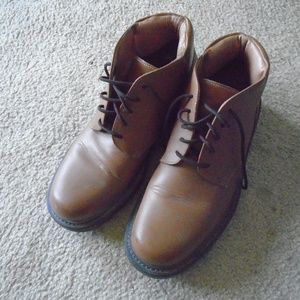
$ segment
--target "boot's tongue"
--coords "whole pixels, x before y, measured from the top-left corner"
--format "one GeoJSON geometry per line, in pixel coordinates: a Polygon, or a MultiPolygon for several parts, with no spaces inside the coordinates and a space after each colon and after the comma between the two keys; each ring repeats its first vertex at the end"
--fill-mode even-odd
{"type": "MultiPolygon", "coordinates": [[[[131,61],[128,69],[126,73],[124,74],[115,74],[115,76],[116,80],[120,80],[129,82],[133,82],[139,77],[145,74],[155,70],[157,69],[156,67],[148,63],[141,58],[137,56],[134,56],[131,61]]],[[[124,87],[120,89],[125,93],[127,93],[130,87],[124,87]]]]}
{"type": "MultiPolygon", "coordinates": [[[[115,71],[112,75],[112,79],[118,81],[133,82],[139,77],[143,75],[152,71],[156,70],[157,68],[148,63],[141,58],[133,54],[131,59],[124,62],[124,65],[119,63],[115,71]]],[[[116,116],[106,115],[104,120],[105,124],[108,128],[112,128],[116,116]]],[[[117,88],[119,90],[125,95],[127,94],[131,86],[123,85],[118,85],[117,88]]],[[[113,90],[115,89],[111,87],[110,88],[109,96],[114,98],[118,97],[117,93],[113,90]]],[[[113,105],[110,103],[106,106],[110,110],[114,109],[113,105]]],[[[122,105],[119,102],[117,105],[118,106],[122,105]]]]}
{"type": "Polygon", "coordinates": [[[126,77],[128,81],[134,81],[139,77],[145,74],[155,70],[157,69],[156,67],[148,63],[141,58],[137,56],[132,60],[132,64],[126,77]]]}
{"type": "Polygon", "coordinates": [[[238,92],[239,91],[235,89],[217,82],[207,79],[202,79],[200,90],[201,100],[202,106],[200,110],[200,114],[204,113],[203,117],[208,114],[208,111],[204,108],[203,104],[205,103],[215,110],[218,110],[221,105],[227,100],[238,92]]]}
{"type": "MultiPolygon", "coordinates": [[[[207,79],[202,79],[200,87],[200,102],[197,117],[197,121],[209,115],[209,112],[205,109],[204,104],[206,103],[208,106],[217,111],[221,105],[231,97],[239,92],[233,88],[211,80],[207,79]]],[[[197,136],[201,135],[204,137],[206,136],[208,129],[205,122],[211,122],[215,116],[211,116],[210,118],[203,122],[202,126],[199,128],[195,134],[197,136]]],[[[191,148],[191,154],[197,159],[200,149],[201,151],[202,143],[195,143],[191,148]]]]}

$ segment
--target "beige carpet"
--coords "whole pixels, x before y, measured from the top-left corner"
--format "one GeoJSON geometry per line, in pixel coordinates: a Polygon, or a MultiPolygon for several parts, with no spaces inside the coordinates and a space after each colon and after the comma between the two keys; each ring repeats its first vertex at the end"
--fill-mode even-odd
{"type": "Polygon", "coordinates": [[[300,9],[298,0],[257,0],[247,1],[221,0],[217,1],[201,0],[186,1],[94,0],[68,1],[61,0],[35,1],[16,1],[0,0],[0,194],[0,299],[230,299],[300,299],[299,251],[300,247],[299,228],[300,212],[299,205],[300,183],[300,68],[299,55],[300,43],[299,31],[300,9]],[[228,229],[209,254],[190,270],[172,279],[158,280],[147,278],[131,267],[124,254],[122,238],[132,204],[128,205],[100,229],[89,233],[73,233],[60,228],[50,218],[46,210],[45,197],[49,182],[57,166],[73,139],[86,124],[96,107],[99,93],[103,88],[97,80],[103,64],[111,59],[113,47],[124,30],[138,18],[161,11],[172,11],[189,16],[194,24],[196,45],[198,54],[214,39],[229,32],[240,31],[253,35],[261,41],[270,55],[271,69],[269,81],[264,94],[262,115],[248,163],[250,186],[243,194],[236,214],[228,229]]]}

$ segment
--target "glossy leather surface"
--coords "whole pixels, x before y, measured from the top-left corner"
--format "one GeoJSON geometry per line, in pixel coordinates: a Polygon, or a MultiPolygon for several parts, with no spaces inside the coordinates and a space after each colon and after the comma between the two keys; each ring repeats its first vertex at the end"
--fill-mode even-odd
{"type": "MultiPolygon", "coordinates": [[[[158,138],[166,112],[170,104],[182,88],[184,83],[182,78],[186,78],[191,71],[194,57],[193,34],[191,23],[187,18],[174,14],[158,14],[138,21],[127,30],[116,45],[109,78],[113,79],[133,82],[126,96],[138,99],[138,101],[129,103],[131,114],[121,103],[119,110],[127,124],[124,124],[118,115],[112,119],[102,112],[97,111],[87,127],[73,143],[59,167],[53,180],[49,193],[49,203],[54,213],[67,222],[84,222],[100,216],[119,203],[131,187],[137,176],[146,155],[158,138]],[[169,57],[165,54],[164,60],[158,60],[154,53],[171,41],[178,46],[171,50],[169,57]],[[99,119],[108,127],[121,134],[124,138],[116,138],[108,133],[102,131],[99,125],[99,119]],[[159,64],[166,63],[161,66],[151,65],[146,58],[159,64]]],[[[113,96],[113,89],[109,85],[108,96],[113,96]]],[[[107,102],[101,100],[100,104],[107,109],[107,102]]]]}
{"type": "Polygon", "coordinates": [[[209,46],[196,63],[187,92],[192,94],[193,98],[185,105],[192,111],[183,116],[193,122],[205,116],[204,102],[215,109],[223,118],[228,126],[223,126],[219,118],[213,117],[210,122],[215,131],[220,135],[217,140],[211,130],[206,127],[205,138],[213,148],[214,152],[204,143],[195,148],[190,144],[186,144],[179,141],[180,136],[190,140],[196,133],[181,127],[182,123],[177,120],[172,133],[166,151],[147,188],[137,213],[132,227],[130,244],[133,252],[142,264],[148,264],[144,272],[157,276],[158,268],[174,268],[188,260],[195,250],[200,253],[209,240],[215,239],[214,232],[230,214],[229,211],[239,195],[242,181],[241,138],[240,130],[236,120],[232,117],[231,110],[237,115],[242,125],[245,138],[245,157],[247,154],[255,128],[259,112],[261,96],[268,77],[269,67],[269,61],[264,49],[255,39],[244,34],[236,33],[221,38],[209,46]],[[206,168],[191,166],[174,154],[177,150],[186,157],[194,158],[196,163],[205,163],[210,165],[206,168]],[[245,74],[239,74],[245,78],[237,84],[239,78],[233,77],[241,71],[245,74]],[[234,86],[223,84],[226,80],[234,86]]]}
{"type": "Polygon", "coordinates": [[[138,158],[133,158],[118,149],[113,142],[111,136],[102,132],[95,131],[90,128],[86,128],[73,144],[66,155],[55,176],[50,193],[51,204],[53,209],[66,219],[74,221],[82,221],[92,219],[95,215],[104,212],[113,204],[119,201],[120,190],[125,190],[130,182],[132,174],[137,174],[137,168],[141,165],[142,157],[138,158]]]}

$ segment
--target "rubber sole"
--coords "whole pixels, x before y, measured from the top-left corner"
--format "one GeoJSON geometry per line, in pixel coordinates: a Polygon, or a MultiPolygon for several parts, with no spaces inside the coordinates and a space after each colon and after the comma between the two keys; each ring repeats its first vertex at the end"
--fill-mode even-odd
{"type": "Polygon", "coordinates": [[[230,222],[234,214],[239,201],[241,190],[242,189],[238,188],[235,193],[233,197],[232,202],[225,217],[216,227],[213,232],[208,239],[204,241],[201,245],[194,250],[192,254],[183,261],[178,264],[171,266],[167,266],[165,267],[148,264],[141,260],[134,252],[132,248],[131,241],[131,234],[136,212],[136,210],[129,223],[126,229],[125,237],[124,241],[125,245],[125,251],[128,258],[131,263],[137,270],[150,277],[155,278],[166,278],[177,275],[192,266],[197,261],[207,253],[216,241],[221,235],[224,231],[227,226],[230,222]]]}
{"type": "Polygon", "coordinates": [[[82,222],[73,222],[69,220],[64,219],[57,214],[52,208],[49,199],[49,193],[51,189],[52,183],[55,176],[54,175],[47,194],[47,207],[50,214],[54,221],[64,228],[73,231],[80,232],[89,231],[99,227],[100,226],[111,218],[113,214],[123,207],[138,188],[143,179],[146,168],[146,164],[143,164],[134,181],[115,205],[108,210],[98,216],[97,216],[92,219],[82,222]]]}

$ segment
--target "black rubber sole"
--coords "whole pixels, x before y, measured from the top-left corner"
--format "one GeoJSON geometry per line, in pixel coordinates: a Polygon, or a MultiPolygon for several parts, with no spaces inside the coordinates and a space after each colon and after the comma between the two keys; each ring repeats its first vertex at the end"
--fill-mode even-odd
{"type": "MultiPolygon", "coordinates": [[[[100,215],[89,220],[82,222],[73,222],[69,220],[66,220],[60,217],[52,208],[49,199],[49,193],[51,189],[52,181],[50,185],[47,196],[47,207],[50,214],[54,221],[64,228],[73,231],[80,232],[89,231],[97,228],[110,219],[113,215],[126,204],[139,187],[140,184],[143,180],[146,168],[146,164],[143,164],[134,181],[119,200],[116,205],[112,207],[108,210],[100,215]]],[[[53,179],[56,176],[54,175],[53,179]]]]}
{"type": "Polygon", "coordinates": [[[128,258],[131,263],[137,270],[150,277],[155,278],[168,278],[176,275],[182,272],[187,269],[193,265],[202,257],[207,253],[216,241],[221,235],[224,231],[231,220],[235,212],[240,196],[241,190],[239,187],[236,191],[233,197],[232,203],[228,210],[226,217],[218,225],[215,229],[212,235],[206,240],[188,257],[183,261],[175,265],[165,267],[148,264],[141,260],[134,252],[132,248],[131,241],[131,233],[134,220],[137,209],[136,209],[127,226],[124,240],[125,246],[125,251],[128,258]]]}

